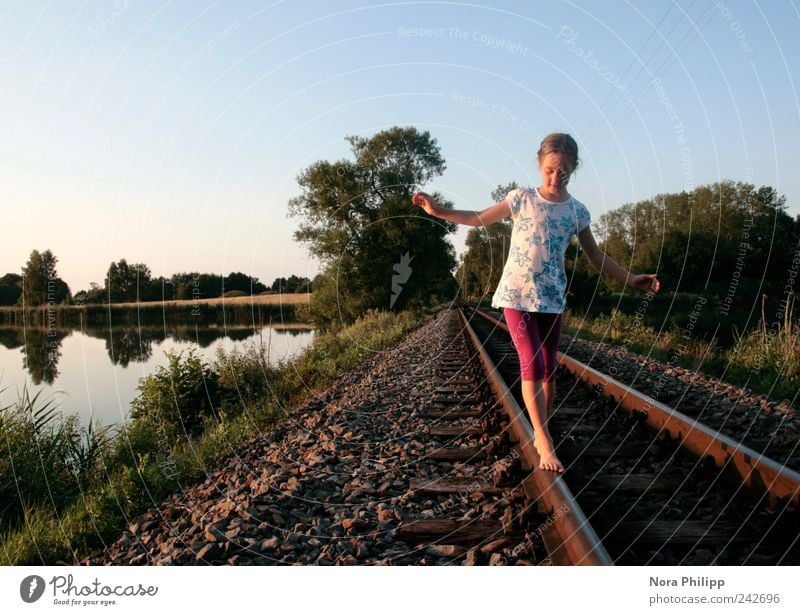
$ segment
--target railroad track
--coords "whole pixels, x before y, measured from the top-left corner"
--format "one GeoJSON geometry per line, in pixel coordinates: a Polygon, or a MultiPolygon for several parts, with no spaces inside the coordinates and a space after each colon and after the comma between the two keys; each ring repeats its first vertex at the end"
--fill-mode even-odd
{"type": "Polygon", "coordinates": [[[553,431],[559,456],[568,469],[563,476],[539,470],[530,424],[521,401],[517,355],[500,321],[473,311],[449,309],[389,351],[348,372],[325,392],[293,411],[274,433],[248,441],[197,485],[188,487],[140,516],[121,537],[85,562],[95,564],[476,564],[798,564],[798,475],[696,425],[687,428],[677,414],[666,420],[659,405],[637,411],[634,392],[561,356],[553,431]]]}
{"type": "Polygon", "coordinates": [[[404,514],[395,536],[420,551],[451,557],[453,563],[526,564],[610,564],[611,560],[561,483],[552,474],[532,471],[531,431],[524,415],[513,403],[502,381],[498,379],[463,314],[448,321],[448,334],[452,342],[446,355],[440,358],[435,376],[438,385],[424,413],[429,423],[420,429],[420,435],[435,441],[437,446],[425,456],[429,461],[442,462],[441,474],[427,469],[425,478],[409,476],[407,502],[422,501],[415,514],[404,514]],[[486,502],[477,511],[474,502],[486,502]],[[543,491],[548,494],[546,499],[540,497],[543,491]]]}
{"type": "MultiPolygon", "coordinates": [[[[530,487],[533,477],[551,476],[552,486],[528,495],[544,514],[552,516],[556,510],[569,510],[560,520],[564,528],[553,524],[551,540],[566,556],[568,563],[583,563],[587,547],[619,564],[797,564],[800,560],[798,509],[800,478],[798,474],[719,433],[648,398],[562,354],[557,382],[557,396],[551,428],[560,458],[567,469],[561,478],[536,470],[524,483],[530,487]],[[551,499],[558,485],[560,500],[551,499]],[[593,536],[599,543],[591,547],[593,536]]],[[[504,323],[486,312],[468,310],[463,320],[489,361],[483,367],[488,374],[494,371],[507,386],[516,406],[524,409],[519,384],[518,359],[504,323]]],[[[525,448],[526,467],[536,467],[533,447],[525,448]]]]}

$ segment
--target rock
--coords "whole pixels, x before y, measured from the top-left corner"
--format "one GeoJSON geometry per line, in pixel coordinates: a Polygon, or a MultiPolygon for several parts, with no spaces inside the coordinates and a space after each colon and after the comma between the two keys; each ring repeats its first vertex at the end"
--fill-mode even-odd
{"type": "Polygon", "coordinates": [[[273,551],[277,549],[280,543],[279,539],[275,536],[263,541],[260,545],[260,551],[273,551]]]}
{"type": "Polygon", "coordinates": [[[204,534],[204,539],[210,543],[222,540],[228,527],[228,522],[225,520],[219,520],[209,524],[205,527],[204,534]]]}
{"type": "Polygon", "coordinates": [[[477,565],[478,561],[478,554],[477,549],[473,548],[467,551],[464,562],[464,565],[473,566],[477,565]]]}
{"type": "Polygon", "coordinates": [[[347,531],[356,526],[358,520],[355,518],[346,518],[342,520],[341,524],[344,530],[347,531]]]}
{"type": "Polygon", "coordinates": [[[378,521],[380,523],[387,523],[395,520],[396,519],[394,511],[388,508],[379,508],[377,515],[378,521]]]}
{"type": "Polygon", "coordinates": [[[196,552],[195,559],[198,561],[204,560],[209,561],[219,557],[222,553],[222,549],[220,547],[218,543],[212,542],[214,543],[208,543],[198,551],[196,552]]]}
{"type": "Polygon", "coordinates": [[[489,561],[489,565],[493,566],[504,565],[505,563],[505,559],[503,555],[499,553],[493,553],[490,557],[489,561]]]}

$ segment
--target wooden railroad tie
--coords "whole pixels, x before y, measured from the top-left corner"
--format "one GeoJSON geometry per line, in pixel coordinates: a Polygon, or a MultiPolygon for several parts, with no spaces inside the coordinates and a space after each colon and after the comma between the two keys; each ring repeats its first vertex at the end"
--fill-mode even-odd
{"type": "Polygon", "coordinates": [[[424,415],[430,418],[446,418],[451,419],[470,418],[482,416],[484,412],[481,408],[471,407],[452,407],[450,408],[430,408],[424,415]]]}
{"type": "Polygon", "coordinates": [[[619,494],[674,493],[680,489],[684,479],[672,477],[659,477],[655,474],[599,474],[590,478],[570,478],[569,482],[576,487],[594,489],[600,488],[601,492],[597,495],[602,496],[604,491],[611,492],[615,495],[619,494]]]}
{"type": "Polygon", "coordinates": [[[417,493],[433,495],[468,494],[478,492],[490,495],[502,494],[505,490],[497,487],[485,480],[474,477],[453,477],[451,478],[439,478],[435,479],[421,478],[414,478],[409,481],[409,490],[417,493]]]}
{"type": "Polygon", "coordinates": [[[428,458],[438,461],[461,462],[476,462],[483,461],[486,456],[485,447],[479,446],[472,446],[468,447],[445,447],[436,449],[428,455],[428,458]]]}
{"type": "Polygon", "coordinates": [[[397,530],[397,538],[411,544],[426,544],[436,542],[444,544],[466,545],[470,546],[486,542],[509,535],[504,533],[502,521],[495,519],[478,519],[474,520],[452,519],[419,519],[403,518],[397,530]]]}
{"type": "Polygon", "coordinates": [[[429,429],[429,434],[432,436],[456,438],[461,437],[470,438],[479,437],[484,433],[480,426],[456,426],[445,426],[433,427],[429,429]]]}
{"type": "Polygon", "coordinates": [[[657,519],[652,521],[634,520],[624,521],[606,536],[598,528],[598,532],[604,540],[626,543],[659,547],[664,546],[698,546],[708,544],[721,544],[743,542],[751,540],[753,536],[746,536],[739,532],[739,527],[729,523],[710,523],[706,521],[685,520],[665,520],[657,519]]]}

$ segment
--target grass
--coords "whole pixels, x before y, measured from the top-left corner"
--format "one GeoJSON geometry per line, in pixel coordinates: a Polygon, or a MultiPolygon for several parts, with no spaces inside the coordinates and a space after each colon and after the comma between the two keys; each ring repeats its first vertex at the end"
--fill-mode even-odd
{"type": "Polygon", "coordinates": [[[369,312],[351,326],[319,333],[304,353],[273,368],[265,362],[266,342],[225,352],[221,349],[212,365],[199,364],[193,355],[172,357],[170,366],[140,381],[136,417],[113,434],[91,427],[79,429],[76,417],[62,418],[51,401],[25,397],[0,413],[0,486],[4,508],[0,514],[0,565],[73,564],[118,537],[135,516],[179,490],[202,479],[212,467],[236,451],[248,438],[271,431],[294,408],[341,374],[400,340],[404,335],[428,321],[434,312],[376,312],[369,312]],[[204,378],[216,383],[208,388],[204,378]]]}
{"type": "Polygon", "coordinates": [[[670,365],[699,371],[733,385],[745,387],[776,400],[787,399],[794,402],[800,390],[800,324],[793,319],[790,305],[781,326],[768,331],[763,323],[756,329],[738,336],[731,348],[719,348],[714,340],[703,340],[674,325],[667,330],[659,332],[634,317],[613,309],[610,315],[591,318],[569,312],[565,313],[564,332],[582,339],[613,344],[633,352],[659,360],[670,365]]]}

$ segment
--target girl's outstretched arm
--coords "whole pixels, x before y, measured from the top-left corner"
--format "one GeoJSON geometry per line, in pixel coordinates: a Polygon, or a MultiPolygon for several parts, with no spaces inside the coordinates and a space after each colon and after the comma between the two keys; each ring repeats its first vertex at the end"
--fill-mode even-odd
{"type": "Polygon", "coordinates": [[[660,283],[655,274],[634,274],[624,269],[598,246],[590,228],[588,226],[577,235],[582,248],[590,261],[598,270],[623,283],[639,290],[657,293],[660,289],[660,283]]]}
{"type": "Polygon", "coordinates": [[[489,225],[511,216],[510,206],[505,199],[491,206],[480,212],[461,210],[455,210],[439,207],[431,196],[423,192],[417,192],[412,198],[412,202],[426,211],[429,215],[455,223],[471,226],[482,226],[489,225]]]}

